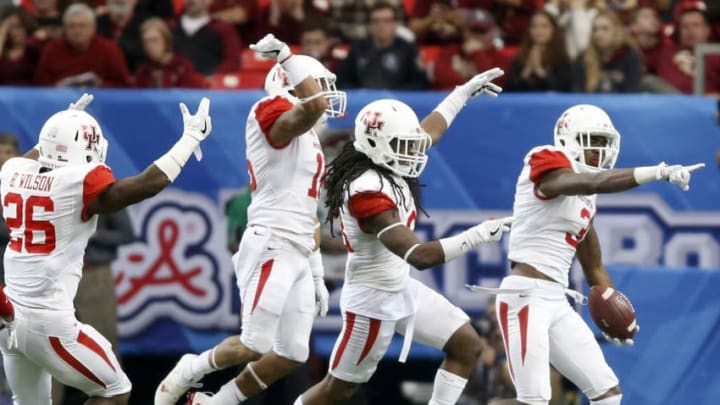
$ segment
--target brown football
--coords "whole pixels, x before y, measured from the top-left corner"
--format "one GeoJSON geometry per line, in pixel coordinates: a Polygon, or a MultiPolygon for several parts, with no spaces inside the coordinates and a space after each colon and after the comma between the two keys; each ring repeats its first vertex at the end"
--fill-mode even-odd
{"type": "Polygon", "coordinates": [[[593,286],[590,291],[589,304],[590,313],[596,325],[604,332],[613,337],[623,339],[632,339],[637,331],[637,325],[634,308],[626,296],[614,288],[601,286],[593,286]]]}

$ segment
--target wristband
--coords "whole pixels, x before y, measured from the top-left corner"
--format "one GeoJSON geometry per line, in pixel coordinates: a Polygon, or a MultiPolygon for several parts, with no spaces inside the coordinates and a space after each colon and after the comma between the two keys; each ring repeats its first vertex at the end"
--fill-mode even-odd
{"type": "Polygon", "coordinates": [[[282,62],[281,61],[281,65],[286,72],[288,76],[288,80],[291,86],[295,87],[305,79],[310,76],[311,69],[305,62],[303,58],[299,58],[293,57],[295,55],[291,55],[282,62]]]}
{"type": "Polygon", "coordinates": [[[183,135],[169,151],[155,161],[154,163],[168,178],[172,182],[176,179],[195,148],[199,145],[199,141],[188,135],[183,135]]]}
{"type": "Polygon", "coordinates": [[[467,101],[467,97],[461,89],[461,86],[457,86],[435,109],[435,111],[442,115],[446,122],[447,128],[451,125],[457,115],[462,109],[467,101]]]}
{"type": "Polygon", "coordinates": [[[458,257],[463,255],[469,251],[473,246],[468,242],[465,234],[468,231],[466,231],[454,236],[441,239],[438,240],[442,247],[446,263],[457,258],[458,257]]]}
{"type": "Polygon", "coordinates": [[[321,254],[319,248],[318,250],[313,251],[309,257],[311,272],[314,279],[320,278],[321,280],[324,276],[324,268],[321,254]]]}
{"type": "Polygon", "coordinates": [[[638,167],[633,170],[633,175],[635,182],[639,185],[645,184],[655,180],[659,180],[658,173],[658,166],[649,166],[647,167],[638,167]]]}

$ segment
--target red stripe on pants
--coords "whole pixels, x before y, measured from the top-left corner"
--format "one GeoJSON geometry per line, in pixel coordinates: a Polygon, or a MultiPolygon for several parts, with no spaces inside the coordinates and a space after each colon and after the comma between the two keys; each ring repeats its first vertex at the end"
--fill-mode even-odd
{"type": "Polygon", "coordinates": [[[369,352],[374,344],[378,335],[380,326],[381,325],[381,321],[377,319],[370,318],[370,327],[363,350],[356,364],[357,366],[362,362],[369,352]]]}
{"type": "Polygon", "coordinates": [[[51,336],[48,338],[53,349],[60,357],[64,361],[87,378],[96,383],[104,388],[108,387],[96,376],[83,364],[63,347],[58,337],[51,336]]]}
{"type": "Polygon", "coordinates": [[[267,281],[270,275],[274,261],[274,259],[271,259],[263,264],[261,268],[261,272],[258,283],[251,312],[253,312],[257,305],[260,297],[267,281]]]}
{"type": "Polygon", "coordinates": [[[345,328],[342,339],[330,370],[334,370],[336,368],[340,361],[344,351],[348,343],[352,333],[356,316],[353,312],[346,312],[346,321],[345,328]]]}
{"type": "Polygon", "coordinates": [[[508,331],[508,304],[501,301],[499,309],[500,316],[500,320],[502,331],[503,339],[505,344],[507,355],[508,364],[511,377],[514,379],[514,373],[511,360],[509,340],[508,331]]]}
{"type": "Polygon", "coordinates": [[[89,336],[82,331],[80,331],[77,339],[78,343],[82,344],[100,356],[113,371],[117,371],[100,345],[89,336]]]}
{"type": "Polygon", "coordinates": [[[528,320],[529,310],[529,306],[525,305],[519,312],[518,314],[520,326],[521,340],[521,355],[522,363],[524,366],[524,361],[526,356],[527,344],[528,320]]]}

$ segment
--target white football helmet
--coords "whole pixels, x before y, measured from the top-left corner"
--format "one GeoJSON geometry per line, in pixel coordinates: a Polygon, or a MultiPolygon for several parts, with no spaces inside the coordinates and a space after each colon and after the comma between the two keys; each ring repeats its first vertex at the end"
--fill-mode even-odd
{"type": "Polygon", "coordinates": [[[580,168],[585,171],[599,171],[613,168],[619,155],[621,136],[614,126],[610,118],[605,111],[593,105],[581,104],[567,109],[557,120],[554,131],[554,145],[563,150],[580,164],[580,168]],[[599,154],[597,161],[585,162],[585,151],[595,151],[599,154]],[[606,137],[605,145],[593,145],[590,140],[595,137],[606,137]]]}
{"type": "Polygon", "coordinates": [[[426,153],[432,143],[432,139],[421,126],[415,113],[409,106],[402,102],[390,99],[381,99],[373,102],[365,106],[357,115],[355,121],[355,139],[353,144],[355,149],[369,157],[374,163],[390,170],[399,176],[414,178],[420,176],[426,165],[428,158],[426,153]]]}
{"type": "Polygon", "coordinates": [[[71,165],[77,165],[91,163],[105,163],[108,144],[97,121],[87,112],[79,110],[65,110],[55,114],[46,121],[40,132],[38,144],[39,152],[38,160],[44,167],[55,168],[71,165]]]}
{"type": "MultiPolygon", "coordinates": [[[[330,71],[321,63],[312,57],[304,55],[293,55],[292,58],[298,58],[307,72],[316,80],[323,91],[315,97],[325,96],[329,105],[325,112],[327,116],[332,118],[344,116],[346,108],[347,94],[343,91],[336,90],[336,75],[330,71]]],[[[272,67],[266,77],[264,87],[266,94],[270,96],[279,95],[285,95],[289,94],[293,96],[294,87],[290,83],[287,74],[279,63],[272,67]]],[[[310,101],[306,99],[300,101],[310,101]]]]}

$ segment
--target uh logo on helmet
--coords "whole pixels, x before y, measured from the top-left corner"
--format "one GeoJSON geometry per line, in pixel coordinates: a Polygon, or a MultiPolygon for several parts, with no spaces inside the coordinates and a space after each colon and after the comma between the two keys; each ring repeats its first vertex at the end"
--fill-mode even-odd
{"type": "Polygon", "coordinates": [[[365,106],[358,114],[355,121],[355,140],[353,144],[356,150],[364,154],[376,164],[389,170],[402,177],[418,177],[424,169],[427,163],[428,157],[426,153],[432,143],[432,139],[421,126],[415,112],[406,104],[396,100],[385,99],[375,101],[365,106]]]}
{"type": "Polygon", "coordinates": [[[581,104],[572,107],[563,112],[557,121],[554,130],[554,144],[579,163],[579,169],[590,172],[604,170],[613,168],[619,154],[621,136],[614,126],[610,118],[605,111],[593,105],[581,104]]]}
{"type": "Polygon", "coordinates": [[[65,110],[55,114],[46,121],[40,132],[38,144],[39,154],[38,161],[44,166],[52,168],[91,163],[105,163],[108,144],[97,121],[87,112],[79,110],[65,110]]]}

